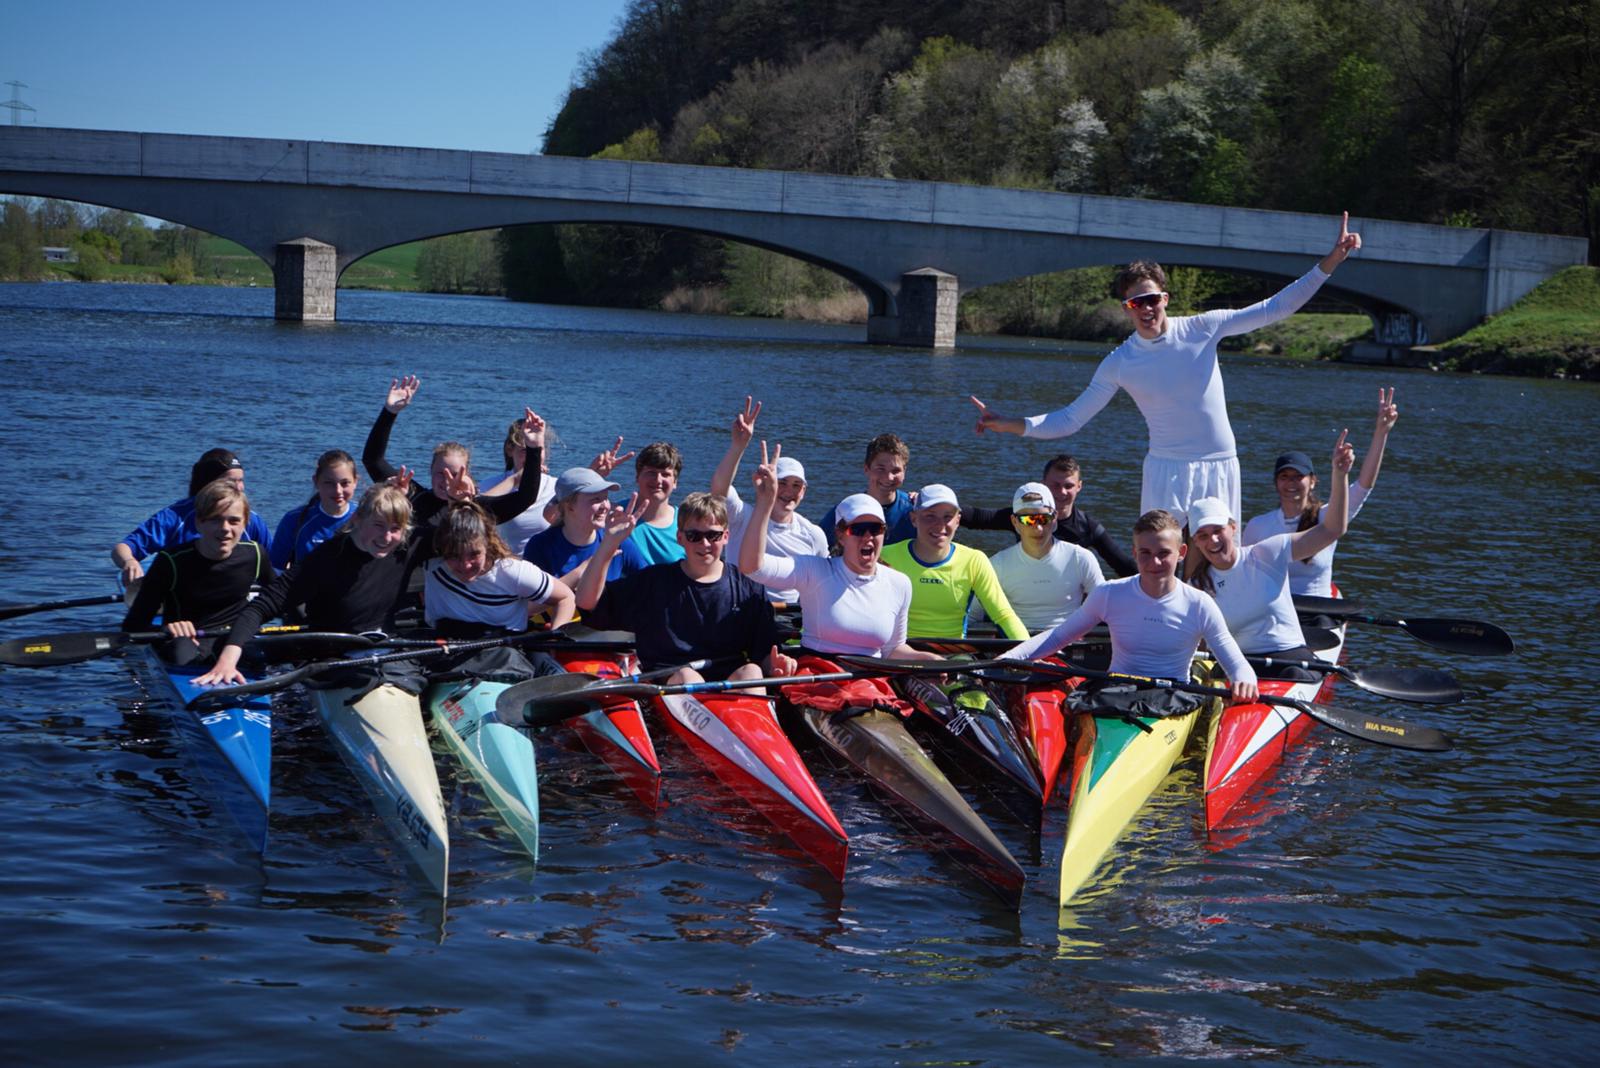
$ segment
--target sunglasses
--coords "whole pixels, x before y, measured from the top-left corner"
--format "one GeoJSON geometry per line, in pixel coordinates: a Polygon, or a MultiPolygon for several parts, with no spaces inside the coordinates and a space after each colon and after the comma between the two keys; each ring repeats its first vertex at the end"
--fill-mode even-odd
{"type": "Polygon", "coordinates": [[[1028,527],[1041,527],[1055,524],[1054,515],[1049,513],[1020,515],[1015,516],[1018,522],[1028,527]]]}
{"type": "Polygon", "coordinates": [[[1163,291],[1159,292],[1143,294],[1125,299],[1122,303],[1123,307],[1129,310],[1154,307],[1158,305],[1161,299],[1168,295],[1163,291]]]}
{"type": "Polygon", "coordinates": [[[695,529],[684,529],[680,531],[687,541],[694,544],[706,543],[713,544],[719,541],[726,535],[727,531],[722,529],[699,530],[695,529]]]}
{"type": "Polygon", "coordinates": [[[872,537],[884,534],[886,530],[885,524],[871,521],[862,521],[848,524],[845,528],[850,535],[857,537],[872,537]]]}

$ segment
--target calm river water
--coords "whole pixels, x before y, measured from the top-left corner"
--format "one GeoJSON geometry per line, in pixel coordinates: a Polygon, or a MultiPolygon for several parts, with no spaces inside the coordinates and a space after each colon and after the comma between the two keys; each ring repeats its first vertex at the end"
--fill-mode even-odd
{"type": "MultiPolygon", "coordinates": [[[[812,764],[853,838],[843,890],[739,815],[661,729],[666,805],[650,816],[588,756],[540,750],[544,849],[537,870],[497,829],[478,794],[439,763],[452,821],[452,897],[443,911],[408,873],[300,699],[285,700],[278,716],[272,840],[261,859],[195,789],[168,719],[146,708],[127,667],[113,660],[0,678],[0,802],[5,810],[0,1019],[8,1063],[282,1064],[360,1057],[388,1063],[1046,1064],[1101,1058],[1263,1058],[1309,1064],[1587,1060],[1600,1038],[1600,812],[1590,707],[1597,585],[1592,535],[1600,386],[1234,360],[1225,369],[1251,513],[1271,507],[1271,459],[1286,446],[1325,456],[1340,425],[1364,447],[1379,385],[1396,384],[1402,413],[1378,491],[1339,551],[1339,583],[1384,614],[1482,616],[1517,637],[1517,658],[1476,664],[1435,652],[1390,629],[1352,631],[1350,663],[1449,666],[1474,692],[1453,710],[1394,705],[1345,687],[1338,702],[1449,728],[1459,748],[1435,757],[1375,748],[1318,729],[1229,833],[1205,837],[1191,761],[1169,780],[1086,901],[1059,926],[1054,897],[1062,812],[1037,834],[997,813],[992,822],[1031,873],[1020,917],[924,852],[844,774],[812,764]]],[[[1096,360],[1030,345],[941,355],[857,345],[858,329],[518,305],[491,300],[342,292],[337,326],[275,324],[268,290],[61,285],[0,285],[0,450],[13,468],[0,503],[0,603],[110,592],[109,545],[155,508],[181,495],[193,457],[219,443],[239,450],[254,499],[272,522],[307,493],[312,457],[332,445],[358,452],[390,376],[414,371],[425,385],[398,425],[391,455],[420,465],[446,436],[481,446],[485,472],[507,421],[528,402],[560,430],[553,468],[584,462],[620,431],[632,446],[667,437],[687,454],[686,489],[705,485],[744,394],[766,401],[759,431],[808,465],[813,518],[859,484],[861,446],[884,429],[911,442],[911,484],[942,480],[975,502],[1001,502],[1053,452],[1052,444],[973,436],[967,392],[1006,410],[1045,410],[1077,394],[1096,360]]],[[[1071,444],[1089,475],[1082,502],[1115,529],[1133,520],[1143,422],[1122,396],[1071,444]]],[[[4,623],[0,637],[116,626],[100,608],[4,623]]]]}

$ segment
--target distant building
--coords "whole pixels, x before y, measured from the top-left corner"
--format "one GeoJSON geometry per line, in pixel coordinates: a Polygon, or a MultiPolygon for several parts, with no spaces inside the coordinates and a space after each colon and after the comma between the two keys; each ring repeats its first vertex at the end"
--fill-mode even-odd
{"type": "Polygon", "coordinates": [[[45,246],[42,250],[45,261],[51,263],[75,263],[79,260],[76,248],[45,246]]]}

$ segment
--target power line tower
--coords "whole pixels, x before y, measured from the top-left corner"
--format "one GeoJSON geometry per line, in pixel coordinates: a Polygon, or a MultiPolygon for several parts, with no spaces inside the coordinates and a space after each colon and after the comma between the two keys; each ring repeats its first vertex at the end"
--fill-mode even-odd
{"type": "Polygon", "coordinates": [[[10,81],[5,84],[13,88],[10,101],[0,102],[0,107],[10,108],[11,114],[11,125],[16,126],[21,125],[23,112],[35,112],[34,108],[21,100],[20,90],[29,87],[24,83],[17,81],[10,81]]]}

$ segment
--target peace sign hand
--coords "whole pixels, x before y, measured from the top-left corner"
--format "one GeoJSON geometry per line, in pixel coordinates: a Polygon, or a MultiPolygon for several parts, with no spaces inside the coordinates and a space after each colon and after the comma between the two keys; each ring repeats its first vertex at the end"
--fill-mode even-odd
{"type": "Polygon", "coordinates": [[[753,438],[755,424],[762,407],[759,401],[752,401],[752,396],[746,395],[743,411],[736,415],[731,428],[731,436],[735,445],[741,450],[748,446],[753,438]]]}
{"type": "Polygon", "coordinates": [[[1380,386],[1379,391],[1379,402],[1376,423],[1377,430],[1381,433],[1387,434],[1397,422],[1399,414],[1398,408],[1393,402],[1395,388],[1391,387],[1386,391],[1380,386]]]}
{"type": "Polygon", "coordinates": [[[758,503],[769,506],[776,500],[778,479],[776,473],[777,462],[781,455],[781,443],[775,443],[769,456],[767,442],[762,440],[762,458],[753,475],[758,503]]]}
{"type": "Polygon", "coordinates": [[[395,474],[388,479],[387,484],[405,493],[409,494],[414,478],[414,470],[402,465],[395,474]]]}
{"type": "Polygon", "coordinates": [[[392,379],[385,401],[385,409],[395,415],[409,405],[420,387],[420,379],[414,375],[407,375],[400,378],[392,379]]]}
{"type": "Polygon", "coordinates": [[[1334,446],[1332,461],[1333,469],[1340,474],[1347,476],[1354,464],[1354,447],[1346,441],[1348,430],[1342,430],[1334,446]]]}
{"type": "Polygon", "coordinates": [[[639,493],[635,490],[626,505],[620,504],[613,504],[603,518],[605,539],[614,546],[619,545],[632,534],[644,509],[639,493]]]}
{"type": "Polygon", "coordinates": [[[615,442],[611,448],[602,452],[596,456],[589,466],[593,470],[602,477],[609,477],[612,471],[619,465],[635,455],[636,450],[631,450],[618,456],[618,452],[624,440],[622,435],[618,435],[615,442]]]}
{"type": "Polygon", "coordinates": [[[530,408],[526,408],[521,429],[524,447],[544,448],[545,443],[546,422],[530,408]]]}
{"type": "Polygon", "coordinates": [[[444,471],[444,488],[447,499],[451,501],[458,501],[469,500],[477,495],[475,483],[470,474],[464,467],[457,471],[452,472],[447,466],[444,471]]]}

